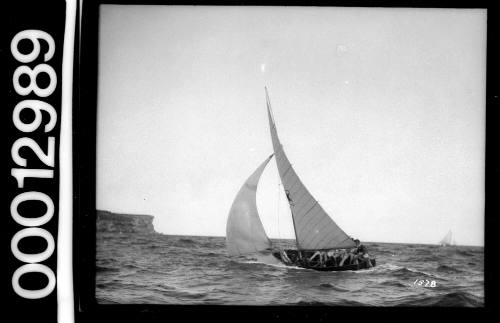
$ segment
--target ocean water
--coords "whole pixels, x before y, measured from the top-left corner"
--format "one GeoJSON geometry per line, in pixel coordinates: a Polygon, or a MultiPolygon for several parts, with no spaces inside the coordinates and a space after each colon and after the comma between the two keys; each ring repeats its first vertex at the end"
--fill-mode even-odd
{"type": "MultiPolygon", "coordinates": [[[[376,243],[363,242],[371,255],[376,257],[377,266],[369,270],[334,272],[323,272],[282,265],[270,255],[261,255],[249,257],[228,257],[224,237],[175,236],[156,234],[152,235],[104,233],[97,233],[96,298],[99,304],[205,304],[218,305],[320,305],[343,306],[443,306],[484,307],[484,248],[465,246],[441,247],[429,245],[376,243]]],[[[273,240],[273,244],[283,247],[293,247],[293,240],[273,240]]]]}

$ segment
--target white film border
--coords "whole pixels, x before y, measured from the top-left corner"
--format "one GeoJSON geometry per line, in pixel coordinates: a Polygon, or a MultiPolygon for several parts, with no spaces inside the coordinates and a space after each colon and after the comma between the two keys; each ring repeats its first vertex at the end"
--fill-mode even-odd
{"type": "Polygon", "coordinates": [[[57,290],[57,319],[59,323],[73,323],[75,318],[74,309],[73,266],[73,202],[72,131],[73,85],[74,51],[77,5],[77,0],[66,0],[66,13],[63,54],[62,73],[61,127],[60,142],[60,176],[59,215],[57,249],[57,275],[58,279],[57,290]]]}

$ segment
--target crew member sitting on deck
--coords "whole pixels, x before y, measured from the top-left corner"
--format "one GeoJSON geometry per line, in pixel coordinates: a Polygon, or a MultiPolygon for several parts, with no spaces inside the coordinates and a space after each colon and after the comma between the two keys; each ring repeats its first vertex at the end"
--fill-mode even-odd
{"type": "Polygon", "coordinates": [[[325,253],[323,251],[319,250],[318,250],[308,259],[310,263],[315,257],[319,257],[319,264],[320,266],[324,266],[325,262],[325,253]]]}
{"type": "Polygon", "coordinates": [[[337,264],[335,256],[335,252],[334,250],[330,250],[326,252],[326,258],[325,263],[327,266],[330,265],[336,266],[337,264]]]}
{"type": "Polygon", "coordinates": [[[341,262],[344,256],[345,252],[345,250],[341,249],[338,250],[337,249],[335,255],[336,263],[339,267],[340,266],[340,262],[341,262]]]}
{"type": "Polygon", "coordinates": [[[335,265],[335,266],[339,266],[340,263],[343,257],[343,255],[342,250],[335,250],[334,253],[333,257],[335,265]]]}
{"type": "Polygon", "coordinates": [[[350,249],[347,253],[344,254],[339,266],[343,266],[347,259],[347,264],[358,264],[358,259],[357,254],[361,251],[367,250],[365,249],[367,248],[361,245],[359,240],[355,239],[354,241],[356,245],[355,248],[350,249]]]}
{"type": "Polygon", "coordinates": [[[366,262],[368,268],[371,268],[372,266],[367,250],[367,249],[364,245],[363,246],[357,238],[355,241],[357,247],[354,253],[354,255],[352,259],[353,263],[357,264],[361,262],[361,263],[366,262]]]}
{"type": "Polygon", "coordinates": [[[281,251],[282,255],[281,253],[282,258],[286,264],[291,264],[292,262],[290,258],[288,256],[285,250],[283,250],[281,251]]]}
{"type": "Polygon", "coordinates": [[[350,252],[345,252],[347,251],[343,249],[341,254],[342,258],[339,264],[339,266],[343,266],[344,262],[348,259],[349,259],[348,263],[349,265],[352,257],[352,253],[350,252]]]}

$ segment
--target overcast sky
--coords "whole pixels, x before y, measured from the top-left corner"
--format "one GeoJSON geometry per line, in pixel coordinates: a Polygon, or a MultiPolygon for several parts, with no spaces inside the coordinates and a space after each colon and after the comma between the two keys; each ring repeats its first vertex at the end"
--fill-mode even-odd
{"type": "MultiPolygon", "coordinates": [[[[437,243],[451,228],[458,244],[484,245],[484,185],[486,10],[456,9],[272,8],[133,6],[103,5],[100,18],[97,156],[97,208],[111,211],[154,215],[155,230],[168,234],[224,236],[228,212],[239,189],[247,178],[272,151],[265,101],[264,85],[268,86],[278,132],[286,153],[304,184],[332,218],[347,234],[365,241],[420,243],[437,243]]],[[[264,172],[258,189],[257,204],[267,234],[272,238],[293,238],[293,228],[289,209],[279,181],[276,165],[273,159],[264,172]]]]}

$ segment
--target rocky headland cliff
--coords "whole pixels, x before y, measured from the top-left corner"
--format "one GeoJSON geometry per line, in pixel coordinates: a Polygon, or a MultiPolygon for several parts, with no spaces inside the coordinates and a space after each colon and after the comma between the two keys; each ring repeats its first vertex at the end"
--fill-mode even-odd
{"type": "Polygon", "coordinates": [[[97,225],[96,232],[123,233],[152,234],[158,233],[154,229],[153,222],[153,216],[149,215],[129,214],[116,213],[100,210],[96,210],[96,221],[97,225]]]}

